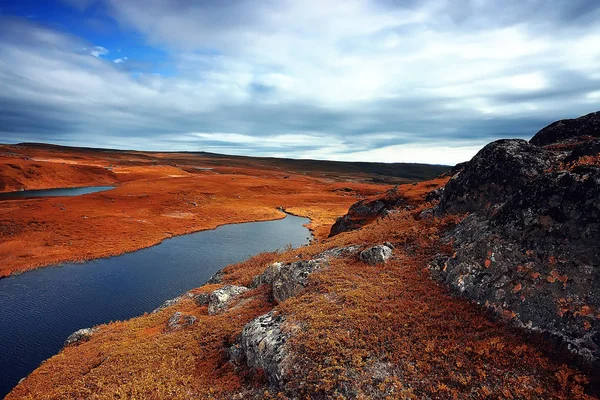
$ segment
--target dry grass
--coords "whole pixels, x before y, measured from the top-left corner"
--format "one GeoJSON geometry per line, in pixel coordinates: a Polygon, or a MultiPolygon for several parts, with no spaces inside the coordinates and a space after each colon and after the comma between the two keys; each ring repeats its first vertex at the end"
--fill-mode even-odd
{"type": "MultiPolygon", "coordinates": [[[[534,346],[499,323],[490,322],[479,308],[463,300],[454,298],[431,280],[425,266],[435,253],[451,250],[438,247],[438,238],[443,230],[459,221],[459,217],[420,220],[414,219],[421,209],[410,212],[401,212],[377,221],[360,230],[341,234],[327,241],[281,253],[266,253],[225,269],[225,282],[246,285],[271,262],[278,260],[307,259],[328,248],[351,244],[368,245],[389,241],[395,244],[394,257],[389,263],[374,267],[361,263],[355,256],[331,261],[330,267],[312,275],[306,292],[277,306],[298,329],[289,343],[295,355],[289,388],[303,398],[344,398],[529,399],[589,399],[583,390],[587,378],[577,370],[550,359],[534,346]]],[[[264,393],[264,379],[243,371],[236,375],[224,357],[224,350],[249,320],[272,309],[267,286],[246,293],[237,306],[221,316],[208,316],[206,307],[200,307],[188,300],[155,314],[107,325],[88,342],[65,350],[45,363],[12,392],[7,399],[82,398],[110,399],[115,398],[208,398],[229,399],[235,394],[264,393]],[[172,333],[163,333],[166,321],[175,310],[198,316],[198,322],[191,327],[172,333]]],[[[263,395],[274,398],[286,396],[272,392],[263,395]]],[[[212,290],[218,286],[212,285],[198,290],[212,290]]]]}

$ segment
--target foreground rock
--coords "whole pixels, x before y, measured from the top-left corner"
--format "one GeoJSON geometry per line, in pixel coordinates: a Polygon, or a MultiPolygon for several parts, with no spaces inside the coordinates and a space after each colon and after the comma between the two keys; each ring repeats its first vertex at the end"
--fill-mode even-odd
{"type": "Polygon", "coordinates": [[[370,265],[375,265],[383,263],[390,259],[392,255],[392,248],[386,245],[379,245],[371,247],[365,250],[360,253],[360,259],[364,262],[370,265]]]}
{"type": "Polygon", "coordinates": [[[276,263],[272,264],[266,269],[264,273],[256,277],[253,283],[253,286],[264,284],[272,285],[273,298],[278,303],[282,302],[289,298],[298,294],[308,285],[308,276],[315,271],[327,266],[327,261],[324,259],[316,259],[314,260],[300,261],[286,264],[282,263],[276,263]]]}
{"type": "Polygon", "coordinates": [[[228,285],[223,287],[212,292],[209,298],[208,309],[209,315],[219,314],[225,311],[228,307],[231,301],[242,294],[248,290],[248,288],[242,286],[228,285]]]}
{"type": "MultiPolygon", "coordinates": [[[[564,155],[539,148],[520,140],[496,141],[487,146],[456,176],[446,185],[438,210],[445,212],[473,212],[446,236],[456,252],[452,257],[440,259],[434,267],[434,274],[458,293],[489,307],[525,329],[541,333],[559,343],[589,365],[600,365],[600,223],[600,166],[589,165],[560,170],[559,163],[564,155]]],[[[595,115],[583,120],[584,125],[576,126],[573,122],[558,124],[532,142],[544,144],[569,137],[598,133],[586,129],[587,123],[597,123],[595,115]],[[568,126],[571,133],[557,134],[555,128],[568,126]]],[[[577,150],[589,156],[590,151],[577,150]]]]}
{"type": "Polygon", "coordinates": [[[248,323],[244,328],[242,332],[238,343],[233,346],[230,350],[230,360],[236,365],[246,365],[251,368],[262,370],[264,371],[271,385],[275,387],[282,387],[285,381],[286,376],[287,364],[290,357],[285,345],[288,337],[282,330],[282,326],[285,320],[283,316],[276,314],[272,311],[259,317],[248,323]]]}
{"type": "Polygon", "coordinates": [[[97,328],[83,328],[71,334],[64,342],[64,346],[68,346],[76,344],[89,340],[92,336],[97,330],[97,328]]]}

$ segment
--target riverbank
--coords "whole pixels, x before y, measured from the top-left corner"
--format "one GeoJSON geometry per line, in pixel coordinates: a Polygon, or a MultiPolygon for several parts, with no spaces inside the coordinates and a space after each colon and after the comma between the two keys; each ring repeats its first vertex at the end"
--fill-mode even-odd
{"type": "Polygon", "coordinates": [[[3,151],[0,166],[10,171],[12,179],[27,182],[27,189],[65,186],[65,180],[71,181],[75,172],[81,172],[76,181],[78,185],[110,185],[118,187],[108,192],[94,193],[76,197],[59,197],[4,201],[0,210],[0,258],[4,260],[0,268],[0,277],[58,263],[75,262],[118,255],[154,245],[170,237],[218,227],[226,224],[272,220],[285,217],[277,208],[283,207],[293,214],[310,218],[309,228],[318,239],[326,238],[332,223],[360,198],[383,192],[392,185],[368,183],[368,174],[347,175],[336,179],[332,176],[315,173],[293,174],[283,169],[273,169],[269,166],[225,165],[187,155],[174,159],[172,154],[136,155],[105,152],[59,153],[54,149],[24,148],[12,152],[3,151]],[[210,168],[200,167],[208,163],[210,168]]]}

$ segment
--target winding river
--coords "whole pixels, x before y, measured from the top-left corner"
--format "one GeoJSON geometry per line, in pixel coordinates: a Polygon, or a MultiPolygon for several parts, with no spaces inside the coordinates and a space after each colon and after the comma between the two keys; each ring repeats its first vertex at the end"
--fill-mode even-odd
{"type": "Polygon", "coordinates": [[[112,321],[128,319],[153,310],[165,301],[204,283],[219,269],[229,264],[241,261],[257,253],[279,249],[289,244],[295,247],[307,243],[311,233],[303,225],[310,221],[305,218],[288,216],[282,220],[227,225],[208,231],[203,231],[168,239],[155,246],[115,257],[96,260],[80,264],[67,264],[35,270],[0,280],[0,398],[6,395],[20,380],[31,372],[44,360],[59,352],[67,336],[78,329],[112,321]]]}

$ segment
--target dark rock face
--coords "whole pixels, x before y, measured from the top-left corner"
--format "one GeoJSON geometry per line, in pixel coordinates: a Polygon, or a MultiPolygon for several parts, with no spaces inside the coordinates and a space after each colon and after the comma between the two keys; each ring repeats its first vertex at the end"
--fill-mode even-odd
{"type": "Polygon", "coordinates": [[[557,162],[557,156],[553,153],[530,144],[524,140],[516,139],[500,140],[490,143],[477,153],[471,161],[447,183],[441,197],[436,213],[462,213],[475,211],[501,204],[522,187],[541,174],[557,162]]]}
{"type": "Polygon", "coordinates": [[[539,131],[530,141],[530,143],[539,146],[544,146],[559,143],[571,139],[575,139],[583,136],[600,137],[600,112],[596,112],[574,119],[568,119],[557,121],[539,131]]]}
{"type": "Polygon", "coordinates": [[[484,210],[473,213],[448,234],[456,251],[453,257],[440,260],[433,269],[436,276],[460,294],[487,306],[512,320],[517,325],[555,338],[582,359],[592,364],[600,361],[600,167],[586,166],[569,171],[551,172],[532,177],[531,181],[516,180],[522,184],[512,186],[504,204],[492,212],[484,210]]]}
{"type": "Polygon", "coordinates": [[[433,263],[432,270],[434,276],[452,288],[455,292],[490,308],[522,328],[540,333],[565,347],[589,366],[600,369],[600,167],[596,160],[600,152],[600,140],[590,138],[600,136],[600,111],[577,119],[558,121],[541,130],[529,143],[522,140],[500,140],[487,145],[449,181],[434,214],[469,212],[468,216],[447,234],[446,240],[454,246],[455,254],[451,257],[441,257],[433,263]],[[587,156],[592,158],[578,165],[570,163],[587,156]]]}
{"type": "Polygon", "coordinates": [[[314,259],[316,260],[300,261],[286,264],[282,263],[276,263],[272,264],[260,275],[255,278],[253,282],[253,286],[257,286],[261,284],[267,284],[272,285],[273,298],[279,303],[284,301],[289,298],[298,294],[308,285],[308,278],[311,273],[326,266],[327,262],[323,259],[314,259]]]}
{"type": "Polygon", "coordinates": [[[397,188],[392,188],[383,195],[376,198],[362,200],[352,205],[347,214],[337,219],[331,229],[329,237],[335,236],[340,233],[358,229],[373,220],[383,215],[388,211],[395,208],[408,205],[407,201],[398,195],[397,188]]]}

